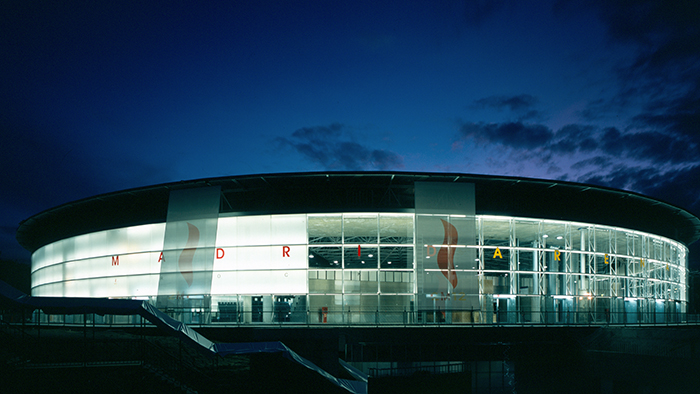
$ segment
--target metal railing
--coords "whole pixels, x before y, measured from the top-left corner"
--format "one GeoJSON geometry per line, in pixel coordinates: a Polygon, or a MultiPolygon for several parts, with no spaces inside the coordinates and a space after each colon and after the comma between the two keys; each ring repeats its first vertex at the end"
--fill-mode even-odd
{"type": "MultiPolygon", "coordinates": [[[[598,326],[607,325],[630,326],[653,325],[659,326],[672,325],[700,325],[700,314],[672,313],[610,312],[604,311],[525,311],[497,312],[474,310],[438,310],[402,311],[383,311],[379,310],[361,311],[354,310],[344,311],[309,310],[280,314],[273,311],[243,311],[235,313],[224,313],[202,311],[194,312],[184,309],[171,309],[163,311],[173,318],[191,326],[223,326],[227,327],[250,326],[307,326],[311,327],[334,326],[565,326],[598,326]]],[[[137,315],[98,315],[94,314],[68,315],[47,314],[36,310],[31,316],[26,317],[24,321],[5,319],[20,324],[38,326],[71,326],[75,325],[104,326],[149,326],[149,323],[137,315]]]]}

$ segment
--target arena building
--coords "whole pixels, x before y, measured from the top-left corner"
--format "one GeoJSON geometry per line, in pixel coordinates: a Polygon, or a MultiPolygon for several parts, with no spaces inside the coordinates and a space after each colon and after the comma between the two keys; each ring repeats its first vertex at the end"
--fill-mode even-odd
{"type": "Polygon", "coordinates": [[[679,321],[686,311],[688,288],[688,245],[700,238],[700,219],[682,208],[632,192],[574,183],[513,177],[460,174],[379,172],[327,172],[319,173],[248,175],[178,182],[109,193],[65,204],[38,214],[21,223],[16,239],[32,253],[32,296],[144,299],[185,323],[254,325],[259,324],[565,324],[669,322],[679,321]]]}

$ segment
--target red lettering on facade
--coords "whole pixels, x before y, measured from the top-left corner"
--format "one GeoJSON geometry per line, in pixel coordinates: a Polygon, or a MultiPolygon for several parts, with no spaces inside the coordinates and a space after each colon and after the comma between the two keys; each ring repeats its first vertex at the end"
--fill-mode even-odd
{"type": "Polygon", "coordinates": [[[217,248],[216,251],[216,258],[218,259],[222,259],[224,257],[225,253],[223,248],[217,248]]]}
{"type": "Polygon", "coordinates": [[[357,249],[358,257],[361,257],[361,247],[362,246],[358,245],[358,251],[357,249]]]}
{"type": "Polygon", "coordinates": [[[163,252],[161,252],[159,256],[158,261],[159,263],[164,260],[163,252]]]}
{"type": "Polygon", "coordinates": [[[288,246],[283,246],[282,249],[282,257],[290,257],[289,253],[290,251],[290,247],[288,246]]]}
{"type": "Polygon", "coordinates": [[[112,266],[118,266],[119,264],[119,256],[112,256],[112,266]]]}
{"type": "Polygon", "coordinates": [[[436,254],[436,250],[434,246],[432,245],[427,245],[427,256],[434,256],[436,254]]]}

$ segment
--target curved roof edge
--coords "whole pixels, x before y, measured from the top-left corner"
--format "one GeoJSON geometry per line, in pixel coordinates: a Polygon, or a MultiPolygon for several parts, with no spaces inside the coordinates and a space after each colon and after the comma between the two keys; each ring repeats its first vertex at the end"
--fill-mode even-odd
{"type": "Polygon", "coordinates": [[[483,175],[455,173],[405,172],[349,172],[348,171],[258,174],[207,178],[159,184],[106,193],[63,204],[36,214],[21,222],[16,237],[20,244],[31,252],[46,244],[72,236],[124,226],[164,222],[167,215],[169,190],[205,186],[222,186],[221,212],[278,213],[379,210],[402,211],[413,209],[413,182],[463,182],[476,184],[476,208],[478,214],[504,215],[575,221],[623,227],[664,236],[680,241],[688,245],[700,239],[700,219],[689,211],[666,202],[633,192],[599,186],[571,182],[521,177],[483,175]]]}

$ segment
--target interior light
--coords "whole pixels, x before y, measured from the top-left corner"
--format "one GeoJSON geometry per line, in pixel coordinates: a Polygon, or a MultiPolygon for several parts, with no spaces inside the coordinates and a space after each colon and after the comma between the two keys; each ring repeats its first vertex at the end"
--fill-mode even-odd
{"type": "Polygon", "coordinates": [[[371,258],[373,257],[373,254],[369,254],[368,257],[371,258]]]}
{"type": "Polygon", "coordinates": [[[548,236],[549,235],[545,234],[544,233],[543,238],[548,238],[548,236]]]}
{"type": "Polygon", "coordinates": [[[310,253],[309,258],[314,258],[314,256],[315,255],[311,254],[310,253]]]}
{"type": "Polygon", "coordinates": [[[561,236],[557,236],[557,238],[555,239],[560,240],[564,238],[561,236]]]}
{"type": "Polygon", "coordinates": [[[391,262],[391,261],[389,261],[388,263],[390,266],[391,262]]]}
{"type": "Polygon", "coordinates": [[[363,264],[365,264],[365,261],[360,262],[363,264]]]}

